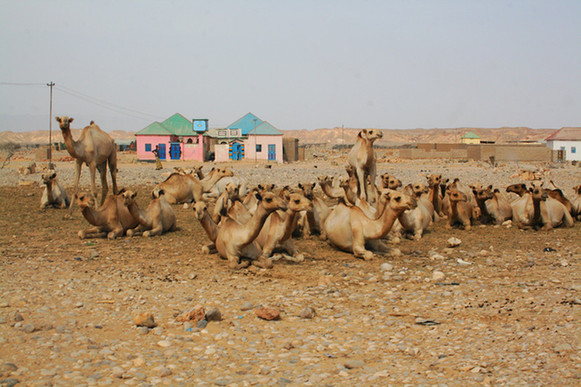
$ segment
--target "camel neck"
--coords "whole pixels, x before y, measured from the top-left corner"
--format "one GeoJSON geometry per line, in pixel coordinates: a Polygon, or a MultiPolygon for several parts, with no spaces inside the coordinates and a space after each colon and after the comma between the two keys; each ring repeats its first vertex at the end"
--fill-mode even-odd
{"type": "Polygon", "coordinates": [[[53,193],[53,181],[51,180],[45,183],[47,191],[47,197],[48,203],[54,203],[55,199],[53,193]]]}
{"type": "Polygon", "coordinates": [[[535,225],[542,224],[541,204],[541,200],[533,197],[532,199],[533,203],[533,211],[532,224],[535,225]]]}
{"type": "Polygon", "coordinates": [[[82,213],[86,220],[91,224],[97,226],[106,223],[106,220],[102,213],[99,209],[95,209],[90,207],[85,207],[82,209],[82,213]]]}
{"type": "Polygon", "coordinates": [[[215,243],[216,241],[218,230],[216,223],[213,220],[210,215],[207,211],[204,211],[203,217],[199,220],[202,226],[206,232],[211,242],[215,243]]]}
{"type": "Polygon", "coordinates": [[[130,202],[127,206],[128,209],[132,217],[140,224],[145,225],[146,221],[144,211],[141,210],[135,202],[130,202]]]}
{"type": "Polygon", "coordinates": [[[257,208],[254,214],[247,224],[249,228],[249,232],[245,242],[243,243],[246,244],[251,243],[258,235],[266,219],[270,213],[266,211],[266,210],[261,203],[257,208]]]}
{"type": "Polygon", "coordinates": [[[82,156],[80,150],[78,146],[78,142],[74,141],[72,137],[71,131],[69,127],[64,127],[66,128],[61,128],[63,136],[64,141],[68,152],[71,156],[77,159],[81,158],[82,156]]]}
{"type": "Polygon", "coordinates": [[[282,238],[281,237],[281,241],[285,241],[292,237],[292,233],[296,227],[297,221],[298,223],[298,218],[299,212],[296,211],[289,208],[286,212],[286,217],[284,221],[284,234],[282,238]]]}

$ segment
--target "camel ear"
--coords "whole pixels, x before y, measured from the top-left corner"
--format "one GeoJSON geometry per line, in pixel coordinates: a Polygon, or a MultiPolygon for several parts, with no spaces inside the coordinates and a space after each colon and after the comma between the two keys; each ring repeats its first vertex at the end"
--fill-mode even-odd
{"type": "Polygon", "coordinates": [[[72,117],[69,118],[69,123],[73,122],[74,120],[74,118],[72,117]]]}
{"type": "Polygon", "coordinates": [[[125,192],[126,192],[125,188],[121,188],[117,194],[119,195],[124,193],[125,192]]]}
{"type": "Polygon", "coordinates": [[[53,173],[50,178],[52,179],[56,178],[56,173],[53,173]]]}
{"type": "Polygon", "coordinates": [[[489,185],[488,188],[489,190],[493,190],[493,185],[489,185]]]}
{"type": "MultiPolygon", "coordinates": [[[[136,197],[137,196],[137,192],[133,192],[131,195],[131,197],[132,199],[136,197]]],[[[162,192],[162,190],[160,190],[160,195],[162,192]]]]}
{"type": "Polygon", "coordinates": [[[62,121],[61,117],[57,116],[56,115],[55,120],[60,123],[62,122],[62,121]]]}
{"type": "Polygon", "coordinates": [[[316,185],[316,183],[312,183],[311,189],[314,189],[316,185]]]}
{"type": "Polygon", "coordinates": [[[301,189],[303,189],[303,185],[300,183],[298,183],[298,187],[301,189]]]}
{"type": "Polygon", "coordinates": [[[258,192],[257,193],[256,191],[255,196],[259,201],[262,201],[262,195],[258,192]]]}

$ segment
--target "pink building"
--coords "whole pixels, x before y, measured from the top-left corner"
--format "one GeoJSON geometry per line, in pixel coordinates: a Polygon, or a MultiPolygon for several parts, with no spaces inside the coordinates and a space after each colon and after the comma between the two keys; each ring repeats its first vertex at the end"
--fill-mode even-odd
{"type": "Polygon", "coordinates": [[[161,123],[155,122],[140,131],[136,133],[136,146],[137,156],[139,160],[154,160],[155,156],[152,152],[157,145],[159,148],[159,155],[161,160],[195,160],[203,162],[207,154],[207,144],[204,135],[208,128],[208,120],[204,119],[190,121],[180,114],[177,113],[161,123]]]}

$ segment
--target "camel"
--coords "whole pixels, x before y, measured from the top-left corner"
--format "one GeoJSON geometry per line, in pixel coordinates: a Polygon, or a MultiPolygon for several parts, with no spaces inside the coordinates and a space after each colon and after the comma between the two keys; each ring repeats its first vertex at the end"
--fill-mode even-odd
{"type": "Polygon", "coordinates": [[[550,179],[550,183],[553,187],[553,189],[545,189],[548,195],[554,199],[555,199],[562,203],[573,216],[573,214],[572,203],[567,199],[562,191],[562,190],[555,186],[554,182],[550,179]]]}
{"type": "MultiPolygon", "coordinates": [[[[429,189],[428,198],[432,204],[435,212],[439,217],[443,217],[444,215],[442,211],[442,201],[444,194],[440,192],[440,186],[442,183],[442,175],[438,175],[432,174],[427,177],[428,185],[429,189]]],[[[434,222],[437,219],[434,217],[434,222]]]]}
{"type": "Polygon", "coordinates": [[[217,224],[213,221],[210,215],[207,210],[207,204],[203,201],[199,201],[194,204],[193,209],[196,217],[207,234],[211,242],[212,243],[202,246],[202,252],[205,254],[216,253],[216,248],[215,243],[218,232],[218,228],[217,224]]]}
{"type": "Polygon", "coordinates": [[[96,204],[95,198],[93,194],[77,193],[75,199],[83,214],[87,221],[94,226],[85,230],[78,231],[78,235],[80,239],[84,239],[88,237],[106,237],[111,240],[123,235],[127,230],[132,229],[138,226],[138,221],[133,217],[124,203],[124,199],[121,194],[109,196],[99,208],[95,208],[96,204]]]}
{"type": "Polygon", "coordinates": [[[304,255],[297,252],[292,237],[292,233],[296,227],[298,219],[299,213],[312,208],[312,204],[310,200],[298,193],[290,193],[287,198],[287,210],[284,212],[280,211],[276,211],[270,214],[266,220],[255,242],[262,248],[262,254],[263,258],[271,258],[273,252],[283,252],[282,256],[289,260],[296,262],[302,262],[304,259],[304,255]]]}
{"type": "Polygon", "coordinates": [[[229,177],[225,177],[219,180],[212,188],[209,192],[204,194],[204,198],[216,198],[220,196],[224,191],[229,184],[233,183],[239,186],[239,192],[240,196],[245,196],[248,192],[248,186],[247,182],[243,179],[237,176],[231,176],[229,177]]]}
{"type": "Polygon", "coordinates": [[[342,189],[343,187],[344,193],[343,198],[347,200],[344,202],[348,205],[350,204],[354,204],[356,203],[358,199],[357,194],[355,189],[355,192],[352,188],[351,179],[349,178],[341,177],[339,180],[339,185],[342,189]]]}
{"type": "MultiPolygon", "coordinates": [[[[116,178],[117,174],[117,157],[116,144],[109,134],[103,131],[92,121],[89,126],[85,127],[77,141],[74,141],[71,134],[70,125],[75,119],[71,117],[64,116],[55,118],[59,124],[68,153],[75,159],[76,163],[74,186],[74,194],[77,195],[79,181],[81,174],[82,165],[85,164],[89,167],[91,178],[91,191],[94,196],[96,195],[96,187],[95,180],[96,170],[100,172],[102,190],[100,203],[101,205],[105,202],[108,190],[107,179],[107,167],[109,167],[113,188],[113,195],[117,195],[118,191],[116,178]]],[[[72,215],[74,204],[72,200],[69,207],[69,216],[72,215]]]]}
{"type": "Polygon", "coordinates": [[[262,253],[258,246],[254,241],[259,234],[265,221],[270,214],[277,210],[286,210],[287,206],[283,199],[270,192],[266,192],[261,194],[257,193],[257,197],[260,202],[256,211],[252,217],[247,223],[243,224],[229,217],[224,219],[219,226],[215,244],[219,255],[223,258],[228,259],[228,264],[231,269],[241,269],[249,266],[251,262],[247,260],[240,261],[241,258],[250,259],[254,265],[265,268],[272,268],[272,260],[262,257],[262,253]]]}
{"type": "Polygon", "coordinates": [[[414,198],[415,198],[417,204],[416,208],[404,211],[398,218],[393,227],[394,232],[402,234],[413,234],[413,238],[419,241],[422,237],[424,232],[432,222],[434,215],[434,211],[432,203],[429,201],[426,194],[429,192],[428,188],[422,184],[417,183],[412,186],[410,183],[404,190],[404,193],[414,198]]]}
{"type": "Polygon", "coordinates": [[[448,216],[448,221],[446,227],[447,229],[451,229],[454,225],[458,224],[463,227],[467,231],[471,229],[472,220],[476,218],[479,212],[478,210],[475,214],[475,210],[474,206],[468,199],[467,195],[459,190],[455,187],[451,187],[447,193],[450,205],[448,216]]]}
{"type": "Polygon", "coordinates": [[[415,200],[409,196],[397,191],[389,190],[382,190],[379,201],[384,200],[386,204],[385,208],[377,219],[372,219],[366,216],[360,208],[356,206],[349,207],[340,202],[327,218],[324,224],[324,228],[328,241],[335,247],[344,251],[351,252],[358,258],[369,260],[374,257],[374,253],[366,248],[367,247],[377,251],[386,252],[389,248],[379,240],[388,234],[395,221],[402,212],[416,206],[415,200]]]}
{"type": "Polygon", "coordinates": [[[358,196],[364,200],[368,200],[369,193],[367,185],[368,177],[371,184],[375,185],[376,175],[376,157],[373,147],[373,143],[384,136],[381,130],[374,129],[370,130],[363,129],[359,132],[355,143],[347,157],[347,161],[350,166],[354,168],[354,172],[358,182],[358,196]]]}
{"type": "Polygon", "coordinates": [[[42,210],[50,206],[58,207],[65,210],[70,203],[69,199],[63,187],[61,186],[56,177],[56,172],[50,171],[42,175],[42,179],[45,186],[41,199],[40,209],[42,210]]]}
{"type": "Polygon", "coordinates": [[[572,200],[572,215],[579,221],[581,221],[581,185],[577,185],[579,186],[572,187],[577,196],[572,200]]]}
{"type": "Polygon", "coordinates": [[[324,176],[322,177],[318,177],[320,187],[325,195],[332,199],[344,198],[345,194],[344,190],[341,188],[333,186],[334,181],[333,177],[324,176]]]}
{"type": "Polygon", "coordinates": [[[141,210],[135,201],[136,192],[128,191],[123,192],[124,203],[133,217],[137,220],[139,224],[136,228],[127,230],[127,235],[130,236],[141,234],[145,237],[160,235],[165,232],[176,230],[176,214],[165,198],[163,190],[159,190],[159,197],[154,197],[153,199],[145,210],[141,210]]]}
{"type": "Polygon", "coordinates": [[[359,185],[355,172],[355,168],[350,165],[345,165],[345,169],[348,175],[348,179],[349,187],[353,193],[357,196],[357,194],[359,190],[359,185]]]}
{"type": "Polygon", "coordinates": [[[236,200],[240,200],[239,193],[239,188],[238,184],[234,183],[229,183],[225,188],[216,201],[213,211],[212,216],[212,220],[217,224],[219,223],[222,217],[226,215],[228,210],[236,200]]]}
{"type": "Polygon", "coordinates": [[[479,188],[474,186],[476,202],[480,210],[480,221],[485,224],[492,223],[499,225],[503,223],[503,222],[512,218],[512,209],[510,204],[506,198],[502,195],[498,189],[494,189],[491,184],[488,188],[479,188]]]}
{"type": "Polygon", "coordinates": [[[183,175],[178,173],[173,173],[163,182],[159,184],[154,188],[154,192],[161,190],[165,191],[165,196],[169,204],[188,203],[193,201],[197,202],[203,200],[203,192],[209,192],[214,185],[221,179],[229,176],[233,176],[233,172],[229,169],[215,168],[212,174],[201,180],[190,174],[183,175]]]}
{"type": "Polygon", "coordinates": [[[299,183],[298,187],[302,192],[304,196],[312,202],[312,209],[307,210],[305,216],[300,222],[303,227],[303,235],[307,237],[314,234],[320,234],[324,239],[323,227],[325,220],[330,212],[330,208],[324,201],[324,200],[314,195],[313,191],[317,183],[299,183]]]}
{"type": "Polygon", "coordinates": [[[566,227],[574,227],[574,220],[563,204],[557,200],[550,197],[544,188],[533,183],[529,194],[526,194],[511,204],[513,211],[513,221],[519,228],[532,227],[535,229],[549,230],[555,227],[562,225],[566,227]]]}
{"type": "Polygon", "coordinates": [[[384,174],[380,175],[381,182],[381,186],[383,189],[387,189],[398,190],[396,189],[402,186],[402,182],[398,179],[397,178],[386,173],[387,174],[384,174]]]}

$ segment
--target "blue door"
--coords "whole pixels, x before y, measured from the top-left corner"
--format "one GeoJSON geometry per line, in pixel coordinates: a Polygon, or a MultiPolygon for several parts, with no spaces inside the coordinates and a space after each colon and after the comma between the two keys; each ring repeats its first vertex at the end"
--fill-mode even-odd
{"type": "Polygon", "coordinates": [[[229,158],[232,160],[240,160],[244,158],[244,145],[238,142],[234,142],[230,144],[229,158]]]}
{"type": "Polygon", "coordinates": [[[178,142],[174,142],[170,144],[170,159],[175,160],[179,160],[181,156],[181,150],[180,143],[178,142]]]}
{"type": "Polygon", "coordinates": [[[163,144],[160,143],[159,146],[159,156],[160,160],[165,160],[166,158],[166,145],[165,143],[163,144]]]}
{"type": "Polygon", "coordinates": [[[268,147],[268,159],[269,161],[276,160],[276,145],[274,144],[269,144],[268,147]]]}

